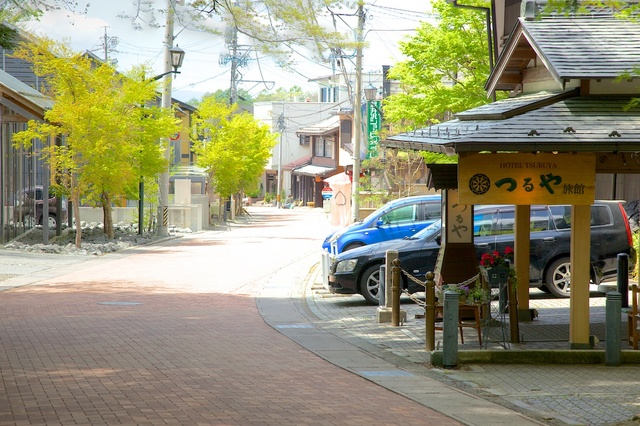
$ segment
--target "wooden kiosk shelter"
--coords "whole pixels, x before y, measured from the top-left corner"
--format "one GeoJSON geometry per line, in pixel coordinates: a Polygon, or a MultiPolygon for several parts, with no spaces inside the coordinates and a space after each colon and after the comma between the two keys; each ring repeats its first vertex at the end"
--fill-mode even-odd
{"type": "MultiPolygon", "coordinates": [[[[589,323],[590,239],[590,205],[597,199],[623,198],[629,200],[640,200],[640,110],[633,101],[640,96],[640,78],[632,76],[634,68],[640,66],[640,24],[616,17],[611,10],[593,10],[589,13],[540,18],[534,16],[535,6],[526,5],[527,16],[519,18],[502,48],[495,67],[486,84],[487,92],[510,91],[510,98],[456,114],[453,120],[409,133],[390,137],[381,145],[392,148],[422,150],[460,155],[457,173],[458,203],[462,205],[493,204],[515,204],[515,265],[518,282],[529,283],[529,224],[530,206],[536,204],[572,204],[571,229],[570,347],[574,349],[590,348],[589,323]]],[[[518,285],[518,311],[529,311],[529,285],[518,285]]]]}

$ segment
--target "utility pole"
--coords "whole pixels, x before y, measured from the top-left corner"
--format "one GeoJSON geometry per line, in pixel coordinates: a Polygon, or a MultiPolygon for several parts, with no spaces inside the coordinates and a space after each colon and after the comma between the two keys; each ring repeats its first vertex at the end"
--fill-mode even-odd
{"type": "MultiPolygon", "coordinates": [[[[163,80],[162,103],[162,108],[171,109],[171,104],[172,79],[171,72],[172,70],[171,53],[169,49],[173,47],[173,28],[174,12],[172,0],[167,0],[167,14],[164,43],[164,73],[166,73],[163,80]]],[[[168,216],[169,182],[169,169],[171,165],[171,156],[170,158],[171,148],[168,135],[162,139],[162,146],[166,163],[166,170],[160,175],[159,190],[160,195],[159,202],[158,235],[162,237],[168,236],[168,216]]]]}
{"type": "Polygon", "coordinates": [[[237,28],[234,26],[231,30],[232,33],[230,37],[231,53],[231,73],[230,90],[230,94],[229,105],[236,103],[237,99],[237,77],[238,59],[237,55],[238,51],[238,47],[237,28]]]}
{"type": "Polygon", "coordinates": [[[354,142],[353,163],[352,186],[352,210],[353,222],[359,221],[359,182],[361,166],[360,149],[362,137],[362,71],[363,51],[362,47],[364,23],[364,0],[359,0],[357,13],[358,17],[358,23],[356,33],[356,40],[357,44],[356,51],[356,84],[354,96],[354,128],[355,135],[354,142]]]}
{"type": "Polygon", "coordinates": [[[118,37],[113,36],[109,37],[107,32],[108,26],[103,26],[104,30],[104,34],[99,43],[99,45],[95,50],[102,50],[103,52],[104,62],[112,64],[113,66],[117,65],[117,59],[109,59],[109,54],[112,52],[118,52],[115,49],[119,42],[118,37]]]}
{"type": "Polygon", "coordinates": [[[282,206],[281,194],[282,190],[282,155],[283,135],[286,128],[285,122],[284,111],[284,100],[282,103],[282,111],[278,119],[278,129],[280,133],[280,140],[278,153],[279,161],[278,159],[277,192],[276,198],[277,202],[277,208],[281,208],[282,206]]]}

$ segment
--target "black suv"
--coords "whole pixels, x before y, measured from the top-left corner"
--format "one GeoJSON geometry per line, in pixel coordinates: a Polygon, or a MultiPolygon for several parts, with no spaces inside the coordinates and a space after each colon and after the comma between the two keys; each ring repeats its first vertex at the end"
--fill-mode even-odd
{"type": "MultiPolygon", "coordinates": [[[[329,276],[330,292],[344,294],[360,294],[371,303],[377,303],[379,276],[379,266],[384,263],[386,250],[398,250],[402,268],[420,279],[424,279],[424,274],[434,269],[439,248],[441,225],[440,220],[412,236],[401,240],[395,240],[354,249],[340,254],[333,258],[329,276]]],[[[570,230],[571,206],[555,205],[533,205],[531,211],[530,286],[537,287],[559,297],[568,297],[570,280],[570,230]]],[[[615,201],[597,201],[591,208],[591,242],[592,282],[597,285],[604,279],[617,276],[617,254],[631,252],[632,238],[629,222],[622,203],[615,201]]],[[[476,206],[474,210],[474,240],[479,261],[482,254],[496,250],[503,253],[505,248],[514,246],[514,234],[515,208],[511,205],[495,205],[491,206],[476,206]]],[[[405,287],[412,291],[422,291],[422,289],[402,274],[405,287]]]]}

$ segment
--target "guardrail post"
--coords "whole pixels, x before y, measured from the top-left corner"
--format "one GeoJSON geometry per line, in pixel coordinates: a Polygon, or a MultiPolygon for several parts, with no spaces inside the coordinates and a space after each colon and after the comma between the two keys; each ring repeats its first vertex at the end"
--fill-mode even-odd
{"type": "Polygon", "coordinates": [[[400,326],[400,283],[401,279],[400,272],[401,271],[400,264],[400,260],[396,258],[393,260],[392,275],[392,326],[400,326]]]}
{"type": "Polygon", "coordinates": [[[447,290],[444,294],[443,319],[443,368],[451,368],[458,365],[458,340],[459,314],[459,294],[454,291],[447,290]]]}
{"type": "Polygon", "coordinates": [[[426,334],[425,339],[425,348],[427,352],[435,350],[435,290],[434,273],[430,271],[426,275],[425,294],[426,292],[425,323],[426,334]]]}
{"type": "Polygon", "coordinates": [[[621,253],[617,255],[617,291],[621,296],[621,308],[629,308],[629,300],[628,296],[629,288],[629,280],[628,259],[628,255],[625,253],[621,253]]]}
{"type": "Polygon", "coordinates": [[[605,323],[606,321],[605,330],[606,328],[605,337],[606,342],[605,353],[605,365],[615,366],[620,365],[621,361],[621,304],[622,298],[620,293],[612,291],[606,294],[605,323]]]}

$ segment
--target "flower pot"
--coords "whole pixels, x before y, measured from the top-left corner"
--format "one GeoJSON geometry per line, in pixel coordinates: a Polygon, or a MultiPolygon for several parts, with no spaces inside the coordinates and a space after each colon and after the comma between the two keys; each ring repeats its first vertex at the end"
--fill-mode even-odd
{"type": "Polygon", "coordinates": [[[504,267],[500,266],[496,266],[498,267],[487,268],[487,276],[489,283],[493,286],[498,286],[501,284],[507,283],[509,278],[509,268],[504,267]]]}

